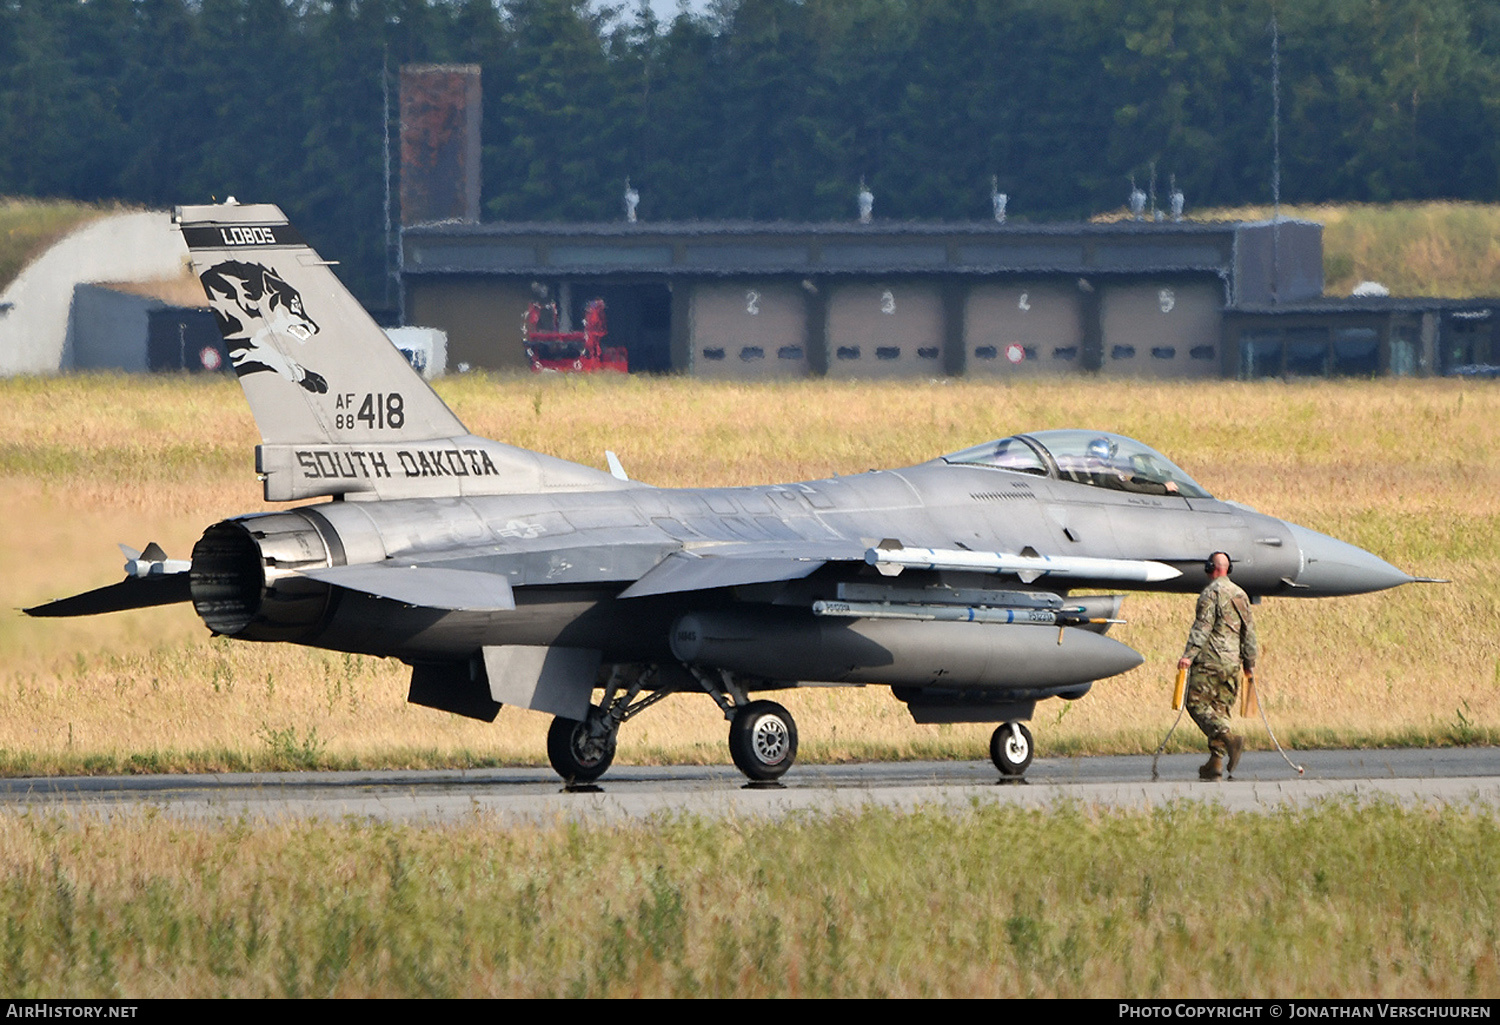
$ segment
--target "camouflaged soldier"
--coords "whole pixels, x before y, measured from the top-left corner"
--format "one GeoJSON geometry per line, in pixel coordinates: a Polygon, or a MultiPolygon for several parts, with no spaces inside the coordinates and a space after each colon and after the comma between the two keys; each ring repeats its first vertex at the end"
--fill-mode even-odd
{"type": "Polygon", "coordinates": [[[1228,772],[1234,772],[1243,750],[1243,738],[1231,732],[1229,716],[1240,685],[1241,669],[1252,672],[1259,652],[1247,593],[1228,579],[1233,565],[1225,552],[1214,552],[1203,566],[1210,581],[1199,597],[1194,623],[1178,667],[1189,670],[1185,707],[1208,739],[1210,758],[1200,769],[1200,779],[1217,780],[1223,773],[1226,754],[1228,772]]]}

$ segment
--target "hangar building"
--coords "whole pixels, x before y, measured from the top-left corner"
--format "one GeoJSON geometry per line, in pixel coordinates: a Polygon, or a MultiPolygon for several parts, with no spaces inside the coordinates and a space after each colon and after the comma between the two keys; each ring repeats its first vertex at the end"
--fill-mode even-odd
{"type": "Polygon", "coordinates": [[[1221,311],[1242,299],[1264,304],[1273,300],[1273,265],[1283,298],[1321,296],[1321,227],[1314,224],[1156,224],[1128,223],[1034,226],[987,224],[618,224],[562,225],[448,223],[404,229],[403,276],[407,319],[447,330],[451,361],[496,368],[525,366],[519,330],[526,305],[541,296],[561,303],[575,322],[588,298],[605,298],[612,343],[628,347],[633,368],[735,378],[775,376],[883,377],[952,375],[1014,377],[1096,370],[1109,375],[1167,377],[1217,376],[1225,371],[1221,311]],[[1282,259],[1272,259],[1278,235],[1282,259]]]}
{"type": "Polygon", "coordinates": [[[481,70],[476,65],[407,65],[401,71],[401,320],[446,331],[450,368],[525,368],[522,325],[529,303],[557,304],[561,330],[577,329],[589,300],[605,299],[609,346],[626,346],[632,371],[674,371],[714,378],[971,376],[999,380],[1089,372],[1119,378],[1257,377],[1308,374],[1429,374],[1500,361],[1493,336],[1500,300],[1324,299],[1322,225],[1297,219],[1255,223],[1131,221],[1083,224],[634,222],[635,193],[626,188],[627,220],[608,224],[479,223],[481,70]]]}
{"type": "Polygon", "coordinates": [[[1039,225],[984,223],[648,223],[552,224],[445,222],[403,228],[401,258],[406,321],[447,331],[450,367],[525,368],[520,325],[531,301],[558,302],[563,320],[578,324],[588,299],[606,300],[610,344],[628,347],[632,370],[682,372],[716,378],[961,376],[1009,379],[1093,371],[1107,376],[1169,378],[1444,372],[1453,362],[1488,363],[1495,301],[1323,299],[1322,226],[1308,221],[1135,223],[1131,222],[1039,225]]]}

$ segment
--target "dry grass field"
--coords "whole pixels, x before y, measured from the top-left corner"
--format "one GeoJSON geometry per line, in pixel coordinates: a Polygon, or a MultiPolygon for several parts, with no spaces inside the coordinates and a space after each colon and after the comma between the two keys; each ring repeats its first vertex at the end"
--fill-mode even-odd
{"type": "MultiPolygon", "coordinates": [[[[1002,387],[968,382],[716,384],[686,379],[544,379],[474,375],[441,382],[442,395],[474,432],[597,466],[613,448],[634,477],[665,486],[771,482],[905,465],[1014,431],[1081,424],[1139,437],[1173,457],[1211,491],[1365,547],[1412,572],[1454,581],[1341,600],[1271,600],[1260,606],[1263,705],[1280,740],[1294,746],[1494,743],[1500,733],[1500,497],[1500,389],[1486,382],[1388,381],[1150,384],[1091,381],[1002,387]]],[[[0,770],[9,774],[291,767],[544,764],[545,715],[506,709],[492,726],[405,704],[406,670],[394,661],[212,639],[187,605],[86,619],[43,621],[0,615],[0,770]]],[[[186,557],[202,529],[219,518],[263,508],[253,470],[254,426],[235,382],[224,379],[67,377],[0,381],[0,580],[11,609],[114,581],[122,561],[114,544],[159,541],[174,557],[186,557]]],[[[1173,719],[1168,707],[1173,664],[1193,609],[1190,596],[1129,598],[1118,637],[1147,656],[1145,666],[1099,684],[1081,702],[1043,702],[1033,724],[1041,754],[1153,751],[1173,719]]],[[[795,692],[786,699],[800,723],[803,761],[885,757],[984,757],[988,726],[917,726],[884,688],[795,692]]],[[[679,694],[622,730],[620,762],[726,762],[723,719],[704,697],[679,694]]],[[[1202,742],[1189,725],[1177,733],[1185,748],[1202,742]]],[[[1259,722],[1248,725],[1253,744],[1269,744],[1259,722]]]]}
{"type": "MultiPolygon", "coordinates": [[[[1409,809],[1334,803],[1307,811],[1238,816],[1193,802],[1135,814],[1074,806],[816,815],[773,821],[668,817],[642,825],[503,828],[483,817],[446,827],[310,821],[189,823],[156,813],[96,816],[32,810],[0,817],[0,992],[10,997],[515,996],[1015,996],[1209,998],[1479,998],[1500,994],[1500,870],[1494,808],[1409,809]]],[[[1170,455],[1213,492],[1366,547],[1410,571],[1454,581],[1337,601],[1271,600],[1260,606],[1263,703],[1280,738],[1291,745],[1500,742],[1500,385],[1457,381],[979,384],[971,382],[714,384],[684,379],[573,380],[473,375],[441,382],[438,390],[474,432],[597,466],[613,448],[634,477],[665,486],[757,483],[904,465],[1015,431],[1084,425],[1135,435],[1170,455]]],[[[67,377],[0,381],[0,676],[0,774],[138,772],[190,769],[544,764],[545,716],[506,709],[492,726],[405,704],[406,667],[378,659],[211,639],[187,605],[78,620],[32,620],[10,610],[119,579],[118,543],[156,541],[183,558],[208,523],[264,508],[252,466],[257,433],[236,383],[227,379],[67,377]]],[[[1491,208],[1423,206],[1287,212],[1326,220],[1330,294],[1372,277],[1399,294],[1500,294],[1491,208]]],[[[1131,597],[1118,635],[1148,661],[1075,703],[1044,702],[1033,725],[1042,754],[1152,751],[1172,720],[1167,698],[1192,598],[1131,597]]],[[[989,728],[916,726],[885,689],[789,693],[802,733],[801,760],[983,756],[989,728]]],[[[623,730],[620,762],[724,762],[725,725],[706,697],[673,696],[623,730]]],[[[0,203],[0,284],[21,256],[90,212],[0,203]]],[[[1188,723],[1177,749],[1202,744],[1188,723]]]]}
{"type": "MultiPolygon", "coordinates": [[[[13,997],[510,996],[923,996],[1492,998],[1500,989],[1500,876],[1493,809],[1408,810],[1334,803],[1310,811],[1239,815],[1190,803],[1135,814],[1071,806],[813,815],[778,821],[668,817],[644,824],[501,828],[484,817],[443,827],[312,821],[187,823],[151,812],[114,817],[35,812],[0,817],[0,990],[13,997]]],[[[1492,743],[1499,737],[1500,459],[1493,444],[1500,389],[1474,381],[1123,385],[1095,382],[997,387],[969,383],[718,385],[682,379],[583,380],[469,377],[442,382],[441,394],[474,431],[598,466],[609,446],[636,477],[665,485],[749,483],[901,465],[1017,430],[1088,424],[1139,436],[1169,453],[1211,490],[1367,547],[1414,571],[1455,581],[1340,601],[1270,601],[1261,606],[1264,700],[1280,736],[1293,744],[1492,743]]],[[[66,622],[0,615],[0,769],[9,773],[315,766],[543,763],[545,716],[506,710],[493,727],[406,705],[404,667],[380,660],[212,640],[186,606],[66,622]]],[[[116,579],[116,540],[185,555],[206,523],[262,507],[250,459],[256,431],[232,380],[84,377],[0,382],[0,573],[6,605],[21,606],[116,579]]],[[[1132,598],[1120,635],[1149,661],[1073,704],[1045,703],[1034,725],[1043,752],[1152,750],[1169,723],[1168,690],[1192,598],[1132,598]]],[[[884,689],[791,693],[807,759],[983,755],[987,728],[915,726],[884,689]]],[[[725,761],[724,726],[705,697],[674,696],[624,729],[620,761],[725,761]]]]}

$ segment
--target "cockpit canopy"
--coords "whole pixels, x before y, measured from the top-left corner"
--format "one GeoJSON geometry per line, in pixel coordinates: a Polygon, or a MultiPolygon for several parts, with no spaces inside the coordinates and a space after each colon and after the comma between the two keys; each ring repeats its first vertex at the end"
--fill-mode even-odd
{"type": "Polygon", "coordinates": [[[1102,432],[1066,429],[1016,435],[989,442],[942,457],[947,463],[985,466],[1128,492],[1207,499],[1213,497],[1175,464],[1145,444],[1123,436],[1102,432]]]}

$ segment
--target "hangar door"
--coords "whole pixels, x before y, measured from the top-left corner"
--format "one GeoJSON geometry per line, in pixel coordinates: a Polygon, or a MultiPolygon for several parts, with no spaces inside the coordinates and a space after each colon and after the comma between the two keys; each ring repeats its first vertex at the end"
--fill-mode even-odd
{"type": "Polygon", "coordinates": [[[1219,348],[1222,331],[1223,291],[1216,281],[1175,280],[1156,283],[1109,284],[1102,289],[1101,313],[1102,339],[1102,372],[1109,375],[1173,378],[1212,377],[1221,374],[1219,348]]]}
{"type": "Polygon", "coordinates": [[[802,288],[790,282],[750,282],[734,283],[704,283],[693,287],[691,305],[691,369],[696,376],[719,378],[803,377],[809,373],[806,301],[802,288]]]}
{"type": "Polygon", "coordinates": [[[1009,283],[986,283],[973,286],[964,307],[965,374],[974,377],[1018,378],[1051,375],[1077,370],[1081,366],[1083,323],[1080,292],[1074,284],[1036,281],[1009,283]]]}
{"type": "Polygon", "coordinates": [[[833,287],[827,304],[828,376],[847,378],[942,376],[946,373],[943,349],[943,313],[939,289],[933,284],[896,281],[884,284],[852,283],[833,287]]]}
{"type": "Polygon", "coordinates": [[[599,297],[605,301],[607,333],[603,342],[604,346],[624,346],[627,350],[630,372],[665,372],[671,370],[670,339],[672,304],[671,292],[665,283],[653,282],[622,283],[605,281],[578,280],[571,283],[569,291],[573,330],[578,330],[584,321],[584,313],[588,300],[599,297]]]}

